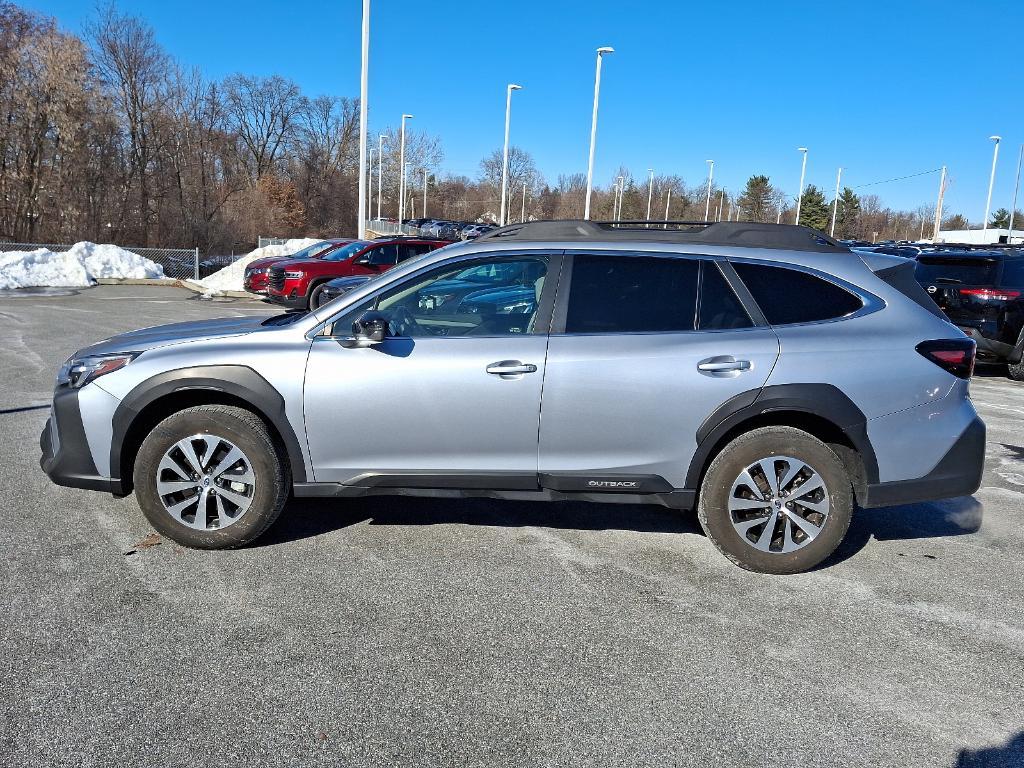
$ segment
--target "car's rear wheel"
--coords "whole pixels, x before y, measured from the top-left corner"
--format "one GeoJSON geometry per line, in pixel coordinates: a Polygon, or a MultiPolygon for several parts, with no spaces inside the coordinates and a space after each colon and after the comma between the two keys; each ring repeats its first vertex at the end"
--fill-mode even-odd
{"type": "MultiPolygon", "coordinates": [[[[1011,379],[1015,381],[1024,381],[1024,360],[1017,363],[1008,363],[1008,374],[1011,379]]],[[[1024,328],[1021,329],[1018,340],[1018,345],[1024,344],[1024,328]]]]}
{"type": "Polygon", "coordinates": [[[764,573],[784,574],[804,571],[820,563],[836,549],[849,527],[853,506],[851,481],[838,456],[824,443],[808,433],[791,427],[773,426],[756,429],[733,440],[711,462],[702,484],[698,506],[698,517],[707,536],[724,555],[743,568],[764,573]]]}
{"type": "Polygon", "coordinates": [[[134,480],[136,495],[143,512],[156,531],[185,546],[208,549],[239,547],[255,540],[277,519],[288,496],[289,471],[263,421],[249,411],[232,406],[210,405],[189,408],[173,414],[158,424],[142,443],[135,463],[134,480]]]}

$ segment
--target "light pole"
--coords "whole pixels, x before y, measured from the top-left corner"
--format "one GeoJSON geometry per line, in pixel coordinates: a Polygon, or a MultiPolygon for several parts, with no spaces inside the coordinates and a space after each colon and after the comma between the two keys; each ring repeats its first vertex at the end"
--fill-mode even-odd
{"type": "Polygon", "coordinates": [[[382,213],[381,207],[382,205],[382,194],[383,190],[382,183],[383,159],[383,145],[385,138],[385,134],[379,134],[378,161],[378,189],[377,212],[377,219],[381,219],[382,213]]]}
{"type": "Polygon", "coordinates": [[[359,239],[365,239],[367,213],[369,208],[367,189],[367,135],[368,113],[368,67],[369,45],[370,0],[363,0],[362,5],[361,77],[360,90],[360,113],[359,156],[360,170],[358,186],[358,203],[359,219],[357,229],[359,239]]]}
{"type": "Polygon", "coordinates": [[[1011,207],[1007,241],[1007,245],[1011,245],[1015,218],[1017,198],[1019,187],[1022,161],[1024,158],[1024,143],[1020,148],[1016,172],[1016,177],[1011,207]]]}
{"type": "Polygon", "coordinates": [[[803,153],[799,190],[797,201],[797,206],[795,224],[799,225],[804,184],[807,156],[808,151],[806,147],[801,147],[797,150],[803,153]]]}
{"type": "Polygon", "coordinates": [[[649,175],[649,193],[647,205],[646,220],[650,222],[653,190],[654,171],[653,167],[648,169],[649,175]]]}
{"type": "Polygon", "coordinates": [[[428,176],[428,172],[425,167],[423,170],[423,203],[422,207],[421,216],[425,218],[426,217],[427,201],[428,176]]]}
{"type": "Polygon", "coordinates": [[[663,228],[667,230],[667,224],[669,220],[669,213],[671,201],[672,191],[671,187],[668,188],[667,195],[665,211],[664,223],[663,228]]]}
{"type": "Polygon", "coordinates": [[[946,184],[946,176],[947,170],[945,165],[941,170],[939,190],[936,205],[933,232],[933,243],[938,242],[941,227],[941,223],[944,193],[946,184]]]}
{"type": "Polygon", "coordinates": [[[722,210],[724,203],[724,197],[725,193],[724,189],[720,191],[720,197],[717,208],[716,213],[716,221],[721,222],[721,217],[722,210]]]}
{"type": "Polygon", "coordinates": [[[615,221],[619,221],[621,217],[621,212],[624,181],[624,176],[620,176],[617,177],[614,200],[614,217],[615,221]]]}
{"type": "Polygon", "coordinates": [[[511,96],[513,91],[522,89],[522,86],[515,84],[507,84],[503,154],[501,188],[501,201],[499,223],[502,226],[506,224],[506,205],[508,164],[511,96]]]}
{"type": "Polygon", "coordinates": [[[590,220],[590,214],[593,174],[593,169],[596,139],[602,60],[604,55],[613,53],[614,49],[609,46],[604,46],[597,49],[595,81],[589,154],[584,214],[584,220],[590,220]]]}
{"type": "Polygon", "coordinates": [[[400,229],[404,220],[405,200],[405,124],[407,119],[412,119],[414,116],[410,114],[403,114],[401,120],[400,145],[400,158],[399,169],[400,173],[399,188],[398,223],[400,229]]]}
{"type": "Polygon", "coordinates": [[[523,191],[521,213],[521,223],[525,223],[525,211],[527,192],[527,184],[525,180],[523,186],[523,191]]]}
{"type": "Polygon", "coordinates": [[[988,230],[989,215],[998,155],[1001,138],[998,134],[989,137],[994,143],[994,148],[990,179],[983,223],[983,240],[988,230]]]}
{"type": "Polygon", "coordinates": [[[834,238],[837,215],[839,191],[840,189],[840,181],[843,168],[839,166],[837,173],[837,177],[831,224],[830,232],[830,236],[834,238]]]}
{"type": "Polygon", "coordinates": [[[713,178],[714,161],[709,159],[705,161],[709,166],[709,172],[707,186],[706,208],[704,221],[708,222],[710,210],[710,203],[713,178]]]}
{"type": "Polygon", "coordinates": [[[368,172],[367,185],[367,208],[365,212],[365,218],[368,219],[372,216],[372,206],[373,192],[372,188],[373,184],[373,164],[374,150],[371,146],[369,150],[368,172]]]}
{"type": "MultiPolygon", "coordinates": [[[[410,161],[403,164],[403,181],[409,177],[409,167],[412,163],[410,161]]],[[[414,193],[408,192],[409,201],[413,211],[411,218],[415,218],[414,209],[414,193]]],[[[399,225],[400,229],[402,225],[402,217],[400,217],[399,225]]],[[[405,202],[403,196],[403,204],[405,202]]],[[[404,212],[404,204],[403,206],[403,214],[404,212]]]]}

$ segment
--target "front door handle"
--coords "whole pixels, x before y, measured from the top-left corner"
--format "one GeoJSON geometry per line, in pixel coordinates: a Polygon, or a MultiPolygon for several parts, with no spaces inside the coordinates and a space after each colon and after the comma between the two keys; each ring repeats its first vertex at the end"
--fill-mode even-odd
{"type": "Polygon", "coordinates": [[[497,375],[503,377],[517,377],[524,374],[537,372],[537,366],[533,364],[525,364],[518,360],[504,360],[488,365],[485,370],[488,374],[497,375]]]}
{"type": "Polygon", "coordinates": [[[738,360],[731,356],[716,356],[700,361],[697,365],[698,371],[709,376],[724,377],[730,377],[738,375],[742,371],[750,370],[753,366],[749,360],[738,360]]]}

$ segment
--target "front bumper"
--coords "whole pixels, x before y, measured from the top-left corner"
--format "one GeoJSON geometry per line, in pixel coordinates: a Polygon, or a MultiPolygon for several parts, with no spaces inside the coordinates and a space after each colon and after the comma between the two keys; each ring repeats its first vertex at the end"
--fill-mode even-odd
{"type": "Polygon", "coordinates": [[[55,394],[51,408],[51,414],[40,436],[40,447],[41,451],[40,466],[55,484],[69,487],[105,491],[117,495],[122,495],[121,479],[104,477],[98,473],[87,441],[78,400],[79,390],[71,389],[59,389],[55,394]]]}
{"type": "Polygon", "coordinates": [[[243,287],[245,291],[261,295],[266,295],[269,290],[269,282],[268,278],[265,274],[253,275],[246,275],[243,280],[243,287]]]}
{"type": "Polygon", "coordinates": [[[268,292],[266,298],[274,303],[289,309],[305,309],[307,305],[307,297],[305,294],[292,297],[286,294],[277,294],[272,292],[268,292]]]}
{"type": "Polygon", "coordinates": [[[868,485],[862,506],[866,508],[883,507],[971,495],[981,487],[985,454],[986,428],[980,418],[975,417],[931,472],[921,478],[888,482],[868,485]]]}

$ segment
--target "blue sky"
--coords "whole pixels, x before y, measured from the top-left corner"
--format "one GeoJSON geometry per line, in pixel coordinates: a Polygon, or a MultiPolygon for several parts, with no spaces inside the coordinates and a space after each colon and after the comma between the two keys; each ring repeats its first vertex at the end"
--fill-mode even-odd
{"type": "MultiPolygon", "coordinates": [[[[854,187],[948,165],[951,179],[944,209],[981,221],[992,154],[991,133],[1003,136],[992,209],[1010,205],[1018,148],[1024,140],[1024,65],[1015,40],[1024,15],[1018,0],[968,4],[947,1],[777,2],[571,2],[520,0],[515,3],[373,0],[371,26],[370,129],[395,124],[403,111],[416,115],[410,126],[442,137],[446,171],[476,176],[480,157],[502,144],[505,83],[519,82],[525,89],[513,95],[512,142],[531,152],[548,180],[586,169],[596,47],[613,45],[617,52],[604,60],[595,180],[606,186],[621,163],[641,179],[649,166],[697,184],[706,174],[706,158],[715,159],[715,179],[733,191],[752,173],[767,173],[775,184],[795,195],[799,180],[799,145],[810,148],[807,180],[832,193],[837,165],[844,166],[844,182],[854,187]]],[[[235,72],[282,75],[298,82],[306,94],[358,95],[360,1],[119,0],[120,10],[143,17],[155,28],[158,40],[179,60],[217,78],[235,72]]],[[[858,189],[879,194],[887,204],[906,208],[935,203],[938,174],[858,189]]],[[[94,11],[89,0],[22,0],[21,5],[55,16],[62,27],[77,33],[94,11]]]]}

